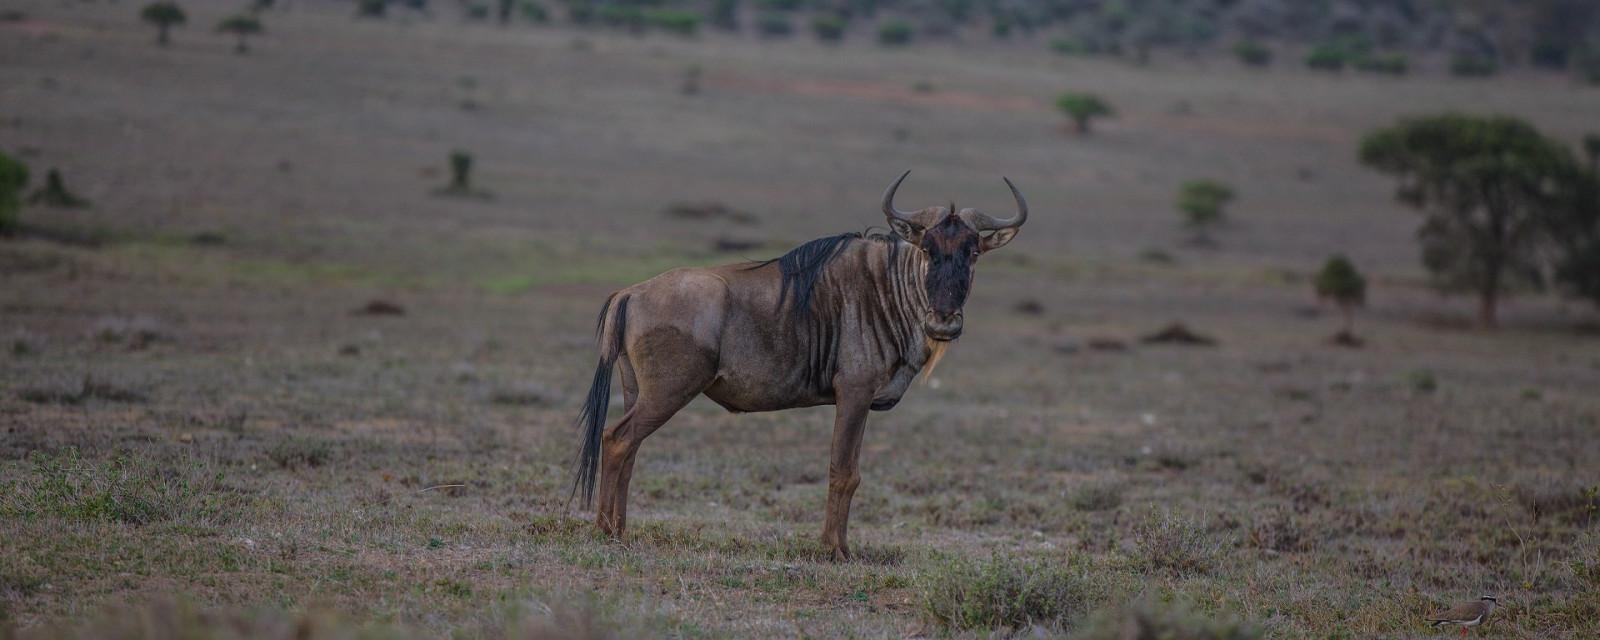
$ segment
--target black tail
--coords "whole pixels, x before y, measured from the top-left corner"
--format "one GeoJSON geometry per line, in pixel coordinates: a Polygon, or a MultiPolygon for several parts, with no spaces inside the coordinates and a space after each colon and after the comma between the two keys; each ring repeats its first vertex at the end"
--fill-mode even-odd
{"type": "Polygon", "coordinates": [[[592,505],[595,482],[599,466],[602,440],[611,394],[612,371],[623,346],[626,324],[628,297],[614,295],[602,309],[596,331],[600,346],[601,354],[585,404],[576,422],[582,436],[582,445],[569,503],[581,490],[583,508],[587,509],[592,505]],[[611,319],[611,332],[608,341],[606,331],[608,315],[611,319]]]}

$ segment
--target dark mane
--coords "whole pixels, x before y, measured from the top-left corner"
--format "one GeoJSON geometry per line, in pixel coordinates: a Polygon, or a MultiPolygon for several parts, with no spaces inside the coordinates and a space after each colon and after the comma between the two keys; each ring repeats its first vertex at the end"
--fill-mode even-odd
{"type": "Polygon", "coordinates": [[[888,243],[890,247],[890,262],[892,263],[898,248],[897,237],[885,234],[864,235],[858,231],[815,239],[806,243],[777,258],[757,263],[753,268],[777,263],[781,272],[780,305],[785,301],[791,301],[790,309],[796,318],[803,318],[809,311],[809,306],[816,283],[825,268],[854,240],[861,239],[888,243]]]}

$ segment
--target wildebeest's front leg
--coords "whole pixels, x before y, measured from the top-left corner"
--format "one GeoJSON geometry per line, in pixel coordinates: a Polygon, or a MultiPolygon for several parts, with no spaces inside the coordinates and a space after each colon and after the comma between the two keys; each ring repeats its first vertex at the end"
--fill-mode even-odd
{"type": "Polygon", "coordinates": [[[821,541],[833,549],[835,560],[848,560],[850,556],[847,538],[847,529],[852,497],[860,482],[859,459],[866,419],[872,400],[872,388],[868,386],[849,391],[840,391],[836,399],[836,415],[831,447],[829,475],[829,492],[821,541]]]}

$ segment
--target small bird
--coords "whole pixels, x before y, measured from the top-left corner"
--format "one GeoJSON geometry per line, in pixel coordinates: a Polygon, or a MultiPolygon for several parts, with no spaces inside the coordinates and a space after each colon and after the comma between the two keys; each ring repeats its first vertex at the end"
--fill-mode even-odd
{"type": "Polygon", "coordinates": [[[1446,611],[1434,614],[1428,617],[1428,621],[1435,627],[1448,625],[1461,627],[1464,638],[1467,628],[1477,626],[1487,621],[1497,604],[1497,597],[1489,595],[1484,595],[1477,601],[1462,604],[1446,611]]]}

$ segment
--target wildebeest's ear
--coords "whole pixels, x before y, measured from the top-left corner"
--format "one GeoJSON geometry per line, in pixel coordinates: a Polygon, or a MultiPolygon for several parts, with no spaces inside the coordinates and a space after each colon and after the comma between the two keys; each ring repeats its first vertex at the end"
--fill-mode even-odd
{"type": "Polygon", "coordinates": [[[982,251],[986,252],[1003,246],[1010,242],[1015,236],[1019,228],[1017,227],[1001,228],[982,238],[981,247],[982,251]]]}
{"type": "Polygon", "coordinates": [[[920,246],[923,238],[924,228],[905,221],[891,218],[888,222],[894,234],[913,245],[920,246]]]}

